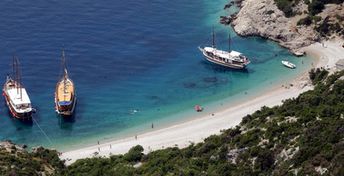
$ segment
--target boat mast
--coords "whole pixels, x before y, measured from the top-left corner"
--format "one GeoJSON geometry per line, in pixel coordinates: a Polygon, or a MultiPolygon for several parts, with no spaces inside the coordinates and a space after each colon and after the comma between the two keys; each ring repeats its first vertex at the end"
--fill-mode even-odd
{"type": "Polygon", "coordinates": [[[65,53],[63,48],[62,53],[62,58],[64,73],[63,77],[64,91],[64,100],[66,96],[67,91],[66,93],[67,87],[67,79],[68,75],[66,66],[65,53]]]}
{"type": "Polygon", "coordinates": [[[22,101],[22,96],[21,81],[21,75],[19,67],[19,61],[17,56],[13,56],[13,69],[14,75],[15,87],[17,90],[17,94],[20,94],[20,98],[22,101]]]}
{"type": "Polygon", "coordinates": [[[19,61],[17,57],[17,62],[18,76],[18,81],[20,92],[20,98],[22,101],[22,91],[21,76],[21,70],[19,68],[19,61]]]}
{"type": "Polygon", "coordinates": [[[16,57],[17,56],[13,55],[13,61],[12,65],[13,67],[13,71],[12,75],[13,73],[14,85],[17,91],[17,94],[19,94],[18,83],[17,70],[17,66],[16,57]]]}
{"type": "Polygon", "coordinates": [[[67,71],[66,62],[65,57],[65,53],[63,48],[62,53],[62,62],[64,71],[64,75],[63,75],[65,79],[68,75],[66,74],[68,74],[67,71]]]}
{"type": "Polygon", "coordinates": [[[232,51],[231,50],[231,37],[229,32],[228,45],[228,49],[229,47],[228,52],[232,51]]]}
{"type": "Polygon", "coordinates": [[[228,36],[229,34],[228,41],[228,56],[229,54],[228,60],[230,60],[231,56],[230,54],[231,50],[231,37],[229,32],[228,36]]]}
{"type": "Polygon", "coordinates": [[[214,27],[213,25],[212,32],[212,48],[215,48],[216,47],[215,40],[215,36],[214,27]]]}
{"type": "MultiPolygon", "coordinates": [[[[16,76],[15,69],[15,57],[13,54],[12,67],[12,76],[15,78],[13,79],[17,79],[14,77],[16,76]]],[[[16,85],[15,86],[16,88],[16,85]]]]}

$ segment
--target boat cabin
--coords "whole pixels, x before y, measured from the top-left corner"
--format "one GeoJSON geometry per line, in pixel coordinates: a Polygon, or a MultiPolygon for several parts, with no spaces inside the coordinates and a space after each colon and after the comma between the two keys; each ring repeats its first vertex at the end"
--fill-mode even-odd
{"type": "Polygon", "coordinates": [[[31,110],[31,102],[25,89],[23,88],[18,88],[20,89],[13,88],[8,90],[8,94],[9,96],[10,102],[17,110],[22,111],[31,110]]]}

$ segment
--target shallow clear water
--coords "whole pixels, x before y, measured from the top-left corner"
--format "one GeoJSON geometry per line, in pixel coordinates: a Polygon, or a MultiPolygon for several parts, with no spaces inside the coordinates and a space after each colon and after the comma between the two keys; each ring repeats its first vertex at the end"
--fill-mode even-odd
{"type": "Polygon", "coordinates": [[[203,104],[209,112],[217,108],[215,104],[225,99],[226,103],[245,98],[244,92],[253,95],[266,88],[296,76],[310,67],[311,60],[307,58],[295,58],[277,44],[258,38],[242,38],[237,36],[227,27],[218,24],[219,16],[228,13],[222,9],[227,1],[182,1],[156,0],[148,1],[138,0],[118,1],[93,1],[89,0],[77,1],[52,1],[40,0],[33,2],[6,0],[0,2],[0,76],[5,82],[5,75],[11,71],[11,59],[14,52],[19,56],[23,75],[23,82],[27,89],[34,107],[38,110],[34,117],[51,140],[51,144],[36,124],[24,124],[10,117],[4,102],[0,104],[0,139],[10,139],[18,143],[25,143],[31,146],[40,145],[64,149],[92,143],[112,137],[118,137],[150,130],[151,122],[158,128],[171,122],[183,121],[195,114],[192,110],[195,104],[203,104]],[[196,47],[210,42],[210,32],[213,24],[217,31],[217,45],[226,50],[228,31],[232,36],[232,48],[242,52],[250,58],[252,62],[246,71],[229,70],[207,63],[196,47]],[[78,101],[75,118],[71,121],[61,121],[54,112],[54,89],[60,73],[61,47],[65,47],[70,76],[76,84],[78,101]],[[281,59],[288,59],[299,67],[295,70],[290,70],[281,66],[281,59]]]}

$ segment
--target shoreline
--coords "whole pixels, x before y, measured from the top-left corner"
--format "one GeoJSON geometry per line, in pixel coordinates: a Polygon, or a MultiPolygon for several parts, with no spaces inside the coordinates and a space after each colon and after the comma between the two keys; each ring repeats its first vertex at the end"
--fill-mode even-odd
{"type": "MultiPolygon", "coordinates": [[[[171,126],[155,129],[153,131],[149,131],[135,137],[125,137],[121,139],[115,139],[98,144],[64,152],[61,154],[60,158],[66,160],[66,164],[69,165],[78,159],[99,156],[105,157],[114,154],[124,154],[132,147],[136,145],[140,145],[144,148],[144,152],[147,153],[154,150],[162,149],[168,147],[173,147],[177,146],[181,148],[187,147],[192,143],[197,143],[201,142],[206,138],[214,134],[220,134],[221,130],[233,127],[239,124],[243,117],[254,112],[264,106],[268,106],[270,107],[281,104],[283,100],[290,98],[296,97],[303,92],[312,89],[308,76],[308,70],[289,82],[294,86],[274,86],[264,92],[262,95],[256,96],[249,100],[240,102],[231,107],[224,107],[215,112],[213,116],[211,114],[203,115],[196,115],[198,118],[190,118],[189,120],[173,124],[171,126]]],[[[310,59],[315,59],[314,63],[318,67],[325,66],[329,62],[320,57],[313,57],[310,59]]],[[[304,50],[311,53],[310,56],[317,56],[312,54],[314,53],[320,54],[312,47],[311,47],[304,50]]]]}
{"type": "MultiPolygon", "coordinates": [[[[66,160],[66,164],[69,165],[78,159],[99,156],[109,156],[113,154],[124,154],[132,147],[136,145],[140,145],[144,148],[144,152],[147,153],[154,150],[177,146],[181,148],[186,147],[192,143],[197,143],[201,142],[208,136],[216,134],[220,134],[221,130],[233,127],[239,124],[243,117],[258,110],[263,106],[267,106],[271,107],[276,105],[280,105],[284,99],[296,97],[303,92],[313,89],[311,85],[310,87],[307,71],[291,82],[295,86],[288,87],[276,87],[259,96],[247,101],[238,104],[234,106],[217,112],[213,115],[205,115],[201,117],[167,127],[144,133],[135,137],[128,137],[78,149],[64,152],[61,154],[60,158],[66,160]]],[[[335,64],[344,54],[344,48],[341,48],[341,40],[335,41],[327,41],[323,43],[328,47],[324,47],[319,42],[303,48],[309,56],[315,59],[316,68],[323,67],[331,70],[335,70],[335,64]]]]}
{"type": "MultiPolygon", "coordinates": [[[[209,136],[215,134],[220,134],[221,130],[227,129],[235,126],[239,124],[243,117],[254,112],[264,106],[270,107],[281,104],[284,99],[296,97],[301,93],[306,91],[312,89],[312,86],[306,86],[302,88],[298,86],[294,86],[289,88],[283,87],[279,87],[253,99],[218,112],[214,113],[214,115],[206,115],[202,117],[164,128],[145,133],[136,137],[129,137],[122,139],[104,143],[62,153],[60,158],[66,160],[66,164],[69,165],[78,159],[99,156],[109,156],[112,154],[124,154],[132,147],[136,145],[140,145],[144,148],[144,152],[147,153],[154,150],[163,149],[167,147],[172,147],[177,146],[182,148],[186,147],[192,143],[199,143],[209,136]]],[[[305,77],[303,73],[299,78],[305,77]]]]}
{"type": "MultiPolygon", "coordinates": [[[[140,135],[171,127],[177,125],[209,116],[216,113],[225,111],[230,108],[244,103],[251,99],[255,99],[259,97],[267,92],[271,92],[276,90],[282,87],[287,88],[292,87],[289,85],[296,85],[298,80],[302,80],[303,84],[298,86],[301,87],[310,82],[307,81],[308,77],[308,72],[312,67],[310,63],[307,69],[302,68],[302,71],[295,75],[285,80],[281,81],[272,81],[275,83],[270,82],[270,85],[263,86],[264,88],[257,87],[257,88],[253,94],[251,91],[246,91],[239,95],[230,96],[223,99],[217,99],[216,101],[212,101],[201,105],[205,108],[203,112],[199,113],[194,111],[193,108],[183,111],[179,111],[172,115],[168,115],[169,118],[158,121],[158,123],[154,123],[147,122],[137,127],[131,128],[122,132],[114,134],[110,133],[100,138],[91,138],[91,140],[82,144],[67,147],[59,150],[60,152],[65,153],[83,148],[87,148],[93,146],[98,142],[102,144],[106,144],[110,143],[114,141],[118,141],[129,138],[133,138],[137,135],[140,135]],[[151,128],[151,124],[153,124],[155,128],[151,128]]],[[[313,58],[307,58],[313,61],[313,58]]],[[[281,67],[283,69],[282,64],[281,67]]]]}

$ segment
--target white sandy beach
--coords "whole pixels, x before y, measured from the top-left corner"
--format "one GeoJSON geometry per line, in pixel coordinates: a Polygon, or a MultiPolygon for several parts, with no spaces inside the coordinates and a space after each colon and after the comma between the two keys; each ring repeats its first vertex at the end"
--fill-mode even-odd
{"type": "MultiPolygon", "coordinates": [[[[298,96],[299,94],[312,88],[308,82],[308,74],[304,74],[292,82],[293,86],[286,88],[285,86],[276,88],[257,97],[215,113],[214,116],[206,114],[202,117],[166,128],[142,134],[137,136],[136,140],[134,136],[127,138],[113,141],[79,149],[65,152],[60,157],[61,159],[65,159],[67,165],[72,163],[78,159],[82,158],[93,157],[98,152],[97,156],[108,156],[112,154],[124,154],[132,147],[136,145],[140,145],[144,147],[146,153],[150,151],[174,146],[185,147],[192,143],[202,142],[205,138],[213,134],[219,134],[221,129],[226,129],[238,125],[244,116],[252,113],[264,106],[268,106],[270,107],[281,104],[282,100],[298,96]]],[[[335,67],[335,63],[340,59],[344,59],[344,50],[341,46],[344,42],[336,41],[328,41],[324,43],[325,48],[321,43],[317,43],[302,49],[311,56],[318,58],[317,67],[322,67],[334,69],[335,67]]]]}
{"type": "Polygon", "coordinates": [[[319,61],[317,65],[317,67],[321,67],[335,71],[336,66],[335,65],[338,60],[343,59],[344,59],[344,49],[342,46],[344,42],[344,41],[337,39],[335,39],[330,41],[326,41],[322,43],[316,43],[302,49],[303,50],[309,55],[314,58],[317,58],[319,61]]]}

